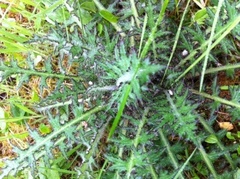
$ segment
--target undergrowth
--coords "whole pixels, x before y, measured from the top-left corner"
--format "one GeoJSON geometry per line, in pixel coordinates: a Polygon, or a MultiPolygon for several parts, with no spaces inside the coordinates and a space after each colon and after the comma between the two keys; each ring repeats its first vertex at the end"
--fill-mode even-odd
{"type": "MultiPolygon", "coordinates": [[[[240,7],[238,1],[212,1],[205,4],[201,1],[132,1],[70,1],[48,1],[24,2],[31,8],[28,12],[23,4],[18,8],[12,4],[1,4],[2,8],[12,7],[12,13],[22,12],[34,26],[35,30],[28,29],[30,33],[24,32],[15,42],[21,45],[20,51],[13,50],[6,38],[13,29],[6,26],[0,29],[6,33],[1,36],[5,50],[0,63],[1,79],[1,135],[2,147],[7,142],[15,155],[2,157],[0,177],[37,178],[186,178],[239,178],[239,126],[240,106],[239,67],[240,7]],[[23,127],[26,131],[13,134],[12,128],[15,123],[23,127]],[[219,75],[224,72],[226,79],[231,79],[232,83],[223,82],[219,75]],[[222,92],[226,87],[228,91],[227,96],[223,96],[222,92]],[[24,55],[18,60],[19,52],[24,55]],[[223,113],[228,118],[223,118],[223,113]]],[[[9,39],[13,44],[14,36],[9,39]]]]}

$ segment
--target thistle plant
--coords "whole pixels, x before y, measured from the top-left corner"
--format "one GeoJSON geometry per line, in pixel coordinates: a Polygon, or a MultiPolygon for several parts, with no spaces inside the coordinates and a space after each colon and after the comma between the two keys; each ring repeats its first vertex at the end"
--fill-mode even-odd
{"type": "MultiPolygon", "coordinates": [[[[202,5],[200,11],[196,8],[202,4],[198,1],[150,1],[146,2],[122,1],[101,2],[97,0],[89,1],[69,1],[39,2],[39,10],[32,18],[36,18],[38,14],[47,21],[48,32],[37,33],[22,43],[28,46],[51,47],[48,55],[43,55],[40,62],[36,62],[35,56],[41,54],[30,49],[23,63],[14,58],[0,61],[0,67],[2,83],[6,85],[9,78],[14,78],[16,82],[15,87],[20,90],[29,85],[34,79],[38,80],[37,100],[33,101],[21,101],[17,104],[8,99],[4,102],[14,105],[8,117],[22,117],[18,121],[26,128],[29,141],[24,149],[10,140],[10,145],[16,154],[15,158],[3,161],[0,179],[9,176],[23,177],[25,170],[34,178],[169,178],[232,178],[239,175],[238,165],[239,145],[235,142],[228,143],[226,137],[236,140],[239,132],[237,127],[229,134],[228,128],[219,129],[218,124],[237,125],[239,117],[239,85],[237,76],[239,53],[239,30],[240,26],[239,5],[231,1],[215,1],[202,5]],[[228,87],[230,98],[224,99],[221,95],[222,87],[216,74],[225,71],[236,81],[228,87]],[[219,121],[219,115],[221,108],[231,117],[231,121],[219,121]],[[24,111],[21,115],[15,111],[24,111]],[[193,14],[194,19],[188,18],[193,14]]],[[[11,130],[6,127],[1,135],[11,130]]],[[[2,119],[6,124],[8,119],[2,119]]]]}

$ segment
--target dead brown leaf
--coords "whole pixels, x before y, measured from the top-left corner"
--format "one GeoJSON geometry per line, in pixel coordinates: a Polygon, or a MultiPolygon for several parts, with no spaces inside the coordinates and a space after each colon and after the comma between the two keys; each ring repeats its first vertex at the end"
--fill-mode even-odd
{"type": "Polygon", "coordinates": [[[232,123],[230,122],[218,122],[218,124],[221,129],[225,129],[229,131],[233,129],[234,128],[232,123]]]}

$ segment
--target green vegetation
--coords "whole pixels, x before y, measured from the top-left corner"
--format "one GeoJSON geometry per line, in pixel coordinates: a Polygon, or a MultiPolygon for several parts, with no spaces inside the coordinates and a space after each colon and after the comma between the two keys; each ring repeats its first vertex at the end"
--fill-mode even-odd
{"type": "Polygon", "coordinates": [[[0,143],[1,149],[0,168],[0,178],[37,178],[41,179],[64,178],[161,178],[165,179],[176,178],[239,178],[240,132],[240,11],[240,3],[236,0],[188,1],[172,0],[125,1],[73,0],[32,0],[0,2],[1,11],[0,44],[0,98],[0,143]]]}

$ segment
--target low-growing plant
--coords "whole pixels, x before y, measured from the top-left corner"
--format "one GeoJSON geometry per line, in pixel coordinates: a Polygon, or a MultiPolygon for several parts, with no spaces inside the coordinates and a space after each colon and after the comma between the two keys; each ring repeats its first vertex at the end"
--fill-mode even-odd
{"type": "Polygon", "coordinates": [[[38,62],[33,59],[35,51],[30,50],[23,64],[14,59],[0,62],[2,83],[6,85],[9,78],[14,78],[17,82],[14,86],[19,90],[31,83],[34,78],[38,80],[37,92],[33,93],[30,101],[11,102],[11,111],[8,117],[21,118],[21,124],[27,128],[28,140],[24,149],[10,141],[10,145],[16,154],[15,158],[4,160],[0,178],[8,176],[43,178],[224,178],[239,177],[238,163],[239,145],[228,140],[238,140],[238,127],[231,127],[238,124],[240,106],[239,81],[229,88],[228,99],[221,97],[221,86],[217,77],[218,72],[227,71],[233,78],[238,79],[239,39],[240,26],[239,5],[233,1],[213,1],[203,5],[198,1],[133,1],[70,1],[52,1],[38,2],[39,11],[31,18],[46,17],[50,28],[49,32],[36,35],[24,43],[29,46],[38,45],[42,47],[50,46],[52,50],[48,57],[42,56],[38,62]],[[231,121],[220,121],[218,113],[223,108],[230,117],[231,121]],[[236,134],[227,132],[230,128],[236,130],[236,134]],[[194,19],[189,18],[194,13],[194,19]]]}

